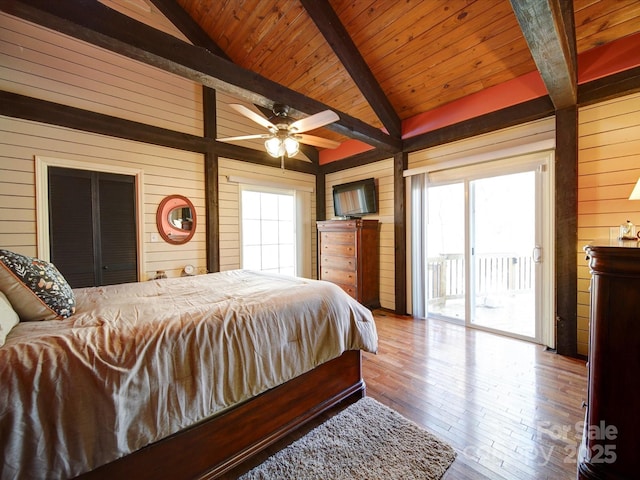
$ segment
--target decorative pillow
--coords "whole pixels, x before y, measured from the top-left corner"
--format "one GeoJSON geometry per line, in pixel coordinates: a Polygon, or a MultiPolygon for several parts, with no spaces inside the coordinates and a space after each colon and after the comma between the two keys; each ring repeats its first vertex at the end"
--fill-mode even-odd
{"type": "Polygon", "coordinates": [[[4,294],[0,291],[0,347],[4,345],[6,337],[13,327],[19,323],[19,316],[13,309],[10,303],[4,294]]]}
{"type": "Polygon", "coordinates": [[[39,259],[25,256],[5,250],[0,250],[0,289],[6,296],[22,321],[62,319],[71,316],[75,311],[75,298],[72,290],[62,275],[53,264],[39,259]]]}

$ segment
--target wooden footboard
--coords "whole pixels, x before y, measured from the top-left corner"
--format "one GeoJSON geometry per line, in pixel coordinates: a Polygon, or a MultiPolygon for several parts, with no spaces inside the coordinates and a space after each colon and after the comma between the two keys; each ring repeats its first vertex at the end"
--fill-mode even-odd
{"type": "Polygon", "coordinates": [[[130,478],[156,480],[160,478],[183,479],[212,479],[223,474],[326,410],[349,397],[362,397],[366,393],[361,373],[361,351],[347,351],[340,357],[319,366],[309,372],[206,421],[182,431],[125,457],[78,477],[80,479],[99,479],[130,478]]]}

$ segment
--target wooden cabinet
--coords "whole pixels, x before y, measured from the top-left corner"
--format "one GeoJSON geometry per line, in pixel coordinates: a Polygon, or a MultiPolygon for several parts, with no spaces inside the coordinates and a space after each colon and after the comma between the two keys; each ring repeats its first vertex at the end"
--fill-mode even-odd
{"type": "Polygon", "coordinates": [[[640,478],[637,457],[640,443],[640,249],[636,241],[588,245],[585,249],[592,275],[591,286],[590,341],[588,367],[588,395],[584,437],[578,469],[578,479],[622,479],[640,478]]]}
{"type": "Polygon", "coordinates": [[[317,222],[318,240],[319,279],[334,282],[341,287],[350,295],[361,303],[371,308],[379,307],[379,259],[378,220],[373,220],[351,219],[353,220],[334,220],[317,222]]]}

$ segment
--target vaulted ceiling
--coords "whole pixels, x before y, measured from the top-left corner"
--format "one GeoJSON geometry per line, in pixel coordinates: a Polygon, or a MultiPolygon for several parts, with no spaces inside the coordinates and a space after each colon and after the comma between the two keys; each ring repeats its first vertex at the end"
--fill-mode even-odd
{"type": "MultiPolygon", "coordinates": [[[[291,106],[291,117],[300,118],[330,108],[339,115],[339,121],[313,133],[342,142],[342,146],[356,142],[385,155],[425,148],[427,132],[474,117],[486,124],[486,114],[516,105],[521,109],[527,100],[542,99],[547,112],[577,105],[583,82],[598,83],[590,92],[602,100],[602,86],[594,79],[630,72],[621,79],[617,76],[618,91],[640,91],[640,2],[636,0],[222,0],[126,0],[132,3],[145,2],[161,12],[191,44],[136,21],[93,0],[0,0],[0,7],[7,12],[177,74],[265,110],[280,102],[291,106]]],[[[190,149],[209,149],[208,139],[194,138],[190,149]]],[[[224,154],[225,145],[216,146],[224,154]]]]}
{"type": "MultiPolygon", "coordinates": [[[[376,128],[383,128],[393,137],[403,136],[403,122],[468,96],[538,71],[556,109],[576,104],[576,85],[578,81],[578,57],[587,51],[640,32],[640,3],[636,0],[490,0],[332,0],[328,1],[308,0],[176,0],[209,37],[222,54],[238,65],[376,128]]],[[[322,132],[327,137],[344,140],[344,135],[322,132]]],[[[167,0],[153,0],[160,9],[167,0]]]]}

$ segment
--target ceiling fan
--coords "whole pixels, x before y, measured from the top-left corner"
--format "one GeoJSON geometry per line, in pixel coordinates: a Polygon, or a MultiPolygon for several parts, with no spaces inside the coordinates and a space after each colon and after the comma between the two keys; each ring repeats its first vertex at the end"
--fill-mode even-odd
{"type": "Polygon", "coordinates": [[[266,151],[275,158],[294,157],[298,152],[300,143],[323,148],[336,148],[341,144],[335,141],[303,133],[329,124],[339,120],[339,116],[331,110],[326,110],[299,120],[294,120],[288,116],[289,107],[281,104],[274,104],[273,109],[274,116],[268,119],[262,116],[241,104],[230,104],[231,108],[267,129],[269,133],[248,135],[216,139],[223,142],[264,138],[266,151]]]}

